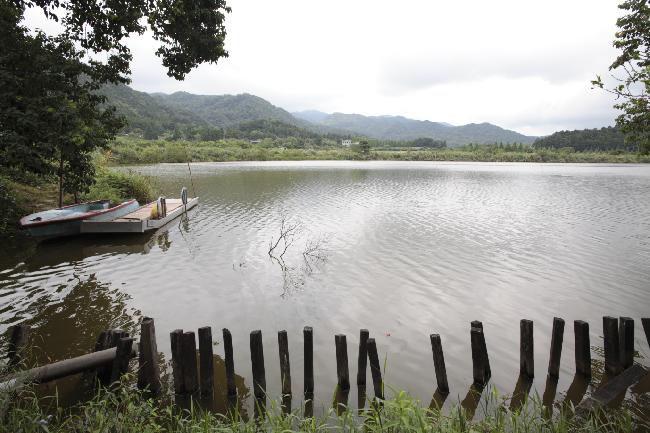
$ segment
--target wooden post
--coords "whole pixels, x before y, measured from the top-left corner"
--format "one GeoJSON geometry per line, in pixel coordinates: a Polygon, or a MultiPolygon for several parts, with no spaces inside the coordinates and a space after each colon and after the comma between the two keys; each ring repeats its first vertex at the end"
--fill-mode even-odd
{"type": "Polygon", "coordinates": [[[482,328],[472,327],[470,331],[472,360],[473,364],[473,379],[475,384],[482,386],[487,382],[490,376],[487,351],[482,328]]]}
{"type": "Polygon", "coordinates": [[[291,385],[290,362],[288,344],[288,336],[286,330],[278,331],[278,340],[280,364],[281,376],[281,387],[283,396],[290,395],[291,393],[291,385]]]}
{"type": "Polygon", "coordinates": [[[142,389],[147,388],[152,394],[157,395],[161,392],[160,369],[158,362],[158,355],[154,321],[152,318],[146,317],[142,319],[139,348],[138,388],[142,389]]]}
{"type": "Polygon", "coordinates": [[[574,323],[575,347],[575,354],[576,374],[591,378],[591,350],[590,345],[589,324],[581,320],[575,320],[574,323]]]}
{"type": "Polygon", "coordinates": [[[304,345],[304,394],[313,393],[314,389],[314,380],[313,357],[313,331],[312,327],[304,327],[303,331],[304,345]]]}
{"type": "Polygon", "coordinates": [[[346,335],[341,334],[335,335],[336,356],[338,385],[340,390],[345,391],[349,390],[350,386],[349,377],[349,370],[346,335]]]}
{"type": "Polygon", "coordinates": [[[643,329],[646,336],[646,340],[647,340],[649,347],[650,345],[650,318],[642,318],[641,320],[643,329]]]}
{"type": "Polygon", "coordinates": [[[235,379],[234,358],[233,354],[232,337],[230,332],[227,328],[223,328],[222,331],[224,348],[225,364],[226,373],[227,391],[227,396],[233,396],[237,394],[235,379]]]}
{"type": "Polygon", "coordinates": [[[483,362],[485,370],[485,377],[487,381],[491,376],[491,371],[488,353],[487,350],[484,331],[483,325],[481,321],[475,321],[477,320],[471,322],[471,327],[479,328],[481,332],[479,340],[480,346],[480,352],[483,354],[484,358],[483,362]]]}
{"type": "MultiPolygon", "coordinates": [[[[121,338],[128,337],[128,333],[119,329],[112,329],[101,334],[97,342],[95,349],[103,350],[116,347],[121,338]]],[[[97,378],[101,384],[107,386],[111,383],[113,368],[113,364],[107,364],[97,369],[97,378]]]]}
{"type": "Polygon", "coordinates": [[[176,394],[182,394],[186,392],[184,377],[182,355],[182,351],[183,329],[176,329],[170,333],[170,340],[172,360],[172,365],[174,385],[174,390],[176,394]]]}
{"type": "Polygon", "coordinates": [[[9,341],[7,357],[8,357],[10,366],[15,366],[24,360],[25,351],[27,347],[31,326],[22,323],[20,324],[14,325],[9,328],[9,341]]]}
{"type": "Polygon", "coordinates": [[[439,334],[431,334],[430,338],[432,349],[433,359],[437,383],[438,389],[440,393],[445,395],[449,393],[449,388],[447,378],[446,369],[441,341],[439,334]]]}
{"type": "Polygon", "coordinates": [[[181,357],[184,383],[185,387],[185,392],[189,394],[195,394],[199,389],[198,373],[197,364],[197,353],[196,341],[194,332],[189,331],[182,334],[181,345],[181,357]]]}
{"type": "Polygon", "coordinates": [[[122,375],[128,372],[129,364],[132,352],[133,338],[123,337],[117,342],[115,359],[112,363],[112,368],[110,382],[113,383],[119,381],[122,375]]]}
{"type": "Polygon", "coordinates": [[[384,398],[383,389],[383,385],[379,360],[375,339],[370,337],[367,342],[368,346],[368,353],[370,364],[370,368],[373,381],[374,393],[376,398],[383,400],[384,398]]]}
{"type": "Polygon", "coordinates": [[[200,392],[203,397],[211,397],[213,393],[214,380],[213,351],[211,327],[202,327],[198,329],[199,351],[200,377],[200,392]]]}
{"type": "Polygon", "coordinates": [[[250,346],[252,369],[254,394],[257,399],[264,399],[266,394],[266,388],[265,373],[263,349],[262,333],[261,330],[255,330],[250,333],[250,346]]]}
{"type": "Polygon", "coordinates": [[[626,369],[632,366],[634,362],[634,320],[628,317],[619,317],[619,330],[620,352],[620,357],[622,369],[626,369]]]}
{"type": "Polygon", "coordinates": [[[618,321],[616,318],[609,316],[603,316],[603,323],[604,346],[605,364],[605,371],[610,374],[615,375],[619,374],[621,370],[620,357],[620,347],[619,338],[618,321]]]}
{"type": "Polygon", "coordinates": [[[533,334],[533,322],[530,320],[524,319],[520,321],[520,374],[525,375],[530,378],[534,378],[534,357],[533,334]]]}
{"type": "Polygon", "coordinates": [[[360,329],[360,336],[359,345],[358,362],[357,385],[360,386],[366,386],[366,379],[367,361],[368,357],[367,352],[367,341],[369,337],[369,331],[366,329],[360,329]]]}
{"type": "Polygon", "coordinates": [[[563,319],[555,317],[553,320],[553,324],[551,344],[548,372],[549,375],[554,378],[558,378],[560,365],[564,330],[565,326],[565,322],[563,319]]]}

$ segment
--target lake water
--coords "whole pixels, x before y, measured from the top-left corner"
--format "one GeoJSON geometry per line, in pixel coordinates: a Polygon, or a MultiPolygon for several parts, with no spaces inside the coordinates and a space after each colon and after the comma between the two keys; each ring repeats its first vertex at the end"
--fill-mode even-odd
{"type": "MultiPolygon", "coordinates": [[[[156,177],[166,195],[176,197],[184,184],[201,199],[198,207],[153,235],[80,238],[9,246],[0,261],[0,330],[25,319],[36,327],[34,339],[41,360],[58,359],[91,351],[98,332],[112,325],[131,329],[141,316],[155,317],[159,350],[169,356],[169,332],[177,328],[196,331],[200,326],[212,326],[216,354],[222,358],[221,327],[232,331],[240,393],[251,389],[249,332],[259,328],[263,332],[268,394],[280,394],[277,330],[288,330],[294,396],[302,396],[302,328],[307,325],[314,328],[316,406],[329,406],[336,384],[334,334],[347,334],[351,381],[356,377],[359,328],[367,328],[376,339],[388,386],[406,390],[428,405],[436,388],[429,334],[441,334],[451,391],[446,405],[463,400],[471,383],[470,320],[483,321],[492,370],[492,382],[504,395],[513,392],[519,371],[519,320],[532,319],[535,327],[535,388],[541,395],[545,387],[553,317],[565,318],[566,327],[557,400],[562,400],[574,374],[573,319],[589,321],[596,369],[602,369],[602,315],[629,316],[636,320],[637,360],[648,365],[649,350],[639,320],[650,315],[650,165],[591,165],[377,162],[192,163],[192,180],[187,165],[167,164],[134,168],[156,177]],[[283,219],[292,231],[285,254],[283,241],[269,256],[269,244],[278,240],[283,219]]],[[[349,399],[356,404],[355,386],[349,399]]],[[[294,407],[303,399],[294,397],[294,407]]]]}

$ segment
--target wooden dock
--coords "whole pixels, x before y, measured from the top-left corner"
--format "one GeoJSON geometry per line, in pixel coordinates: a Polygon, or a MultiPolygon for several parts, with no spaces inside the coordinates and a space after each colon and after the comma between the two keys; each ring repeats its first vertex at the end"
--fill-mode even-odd
{"type": "Polygon", "coordinates": [[[198,197],[189,198],[185,206],[181,199],[166,199],[166,204],[167,212],[166,216],[158,219],[151,219],[152,208],[157,205],[155,201],[139,208],[135,211],[123,217],[110,221],[83,221],[81,225],[81,233],[143,233],[160,228],[185,212],[198,204],[198,197]]]}

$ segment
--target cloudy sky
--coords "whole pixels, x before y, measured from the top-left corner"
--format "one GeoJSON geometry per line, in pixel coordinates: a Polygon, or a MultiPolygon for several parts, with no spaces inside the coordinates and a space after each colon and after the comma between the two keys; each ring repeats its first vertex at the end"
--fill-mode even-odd
{"type": "MultiPolygon", "coordinates": [[[[227,16],[227,47],[231,56],[215,65],[202,65],[180,82],[168,77],[154,52],[158,44],[148,34],[130,39],[129,44],[134,55],[132,85],[136,90],[168,93],[180,90],[201,94],[252,93],[290,111],[313,109],[329,112],[358,113],[368,115],[403,115],[411,118],[462,124],[474,122],[489,122],[527,134],[540,135],[563,129],[577,129],[612,125],[616,114],[611,96],[602,91],[591,89],[590,81],[597,74],[607,75],[607,68],[617,53],[611,46],[619,11],[616,1],[570,0],[506,0],[478,1],[402,0],[398,2],[379,0],[231,0],[232,13],[227,16]]],[[[26,20],[28,25],[45,27],[42,17],[30,11],[26,20]]]]}

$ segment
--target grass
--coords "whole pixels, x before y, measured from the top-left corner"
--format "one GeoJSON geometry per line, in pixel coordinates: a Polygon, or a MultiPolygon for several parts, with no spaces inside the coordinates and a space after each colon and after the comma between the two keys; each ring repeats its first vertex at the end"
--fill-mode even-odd
{"type": "Polygon", "coordinates": [[[338,147],[288,148],[267,145],[263,143],[253,145],[246,141],[233,139],[214,141],[180,141],[146,140],[127,137],[121,137],[113,143],[108,161],[113,164],[121,165],[136,164],[174,163],[192,161],[201,162],[250,161],[283,160],[391,160],[414,161],[475,161],[498,162],[544,162],[567,163],[650,163],[650,155],[641,155],[634,153],[616,151],[608,152],[576,152],[571,149],[535,149],[528,147],[517,150],[513,150],[490,146],[436,149],[397,149],[375,148],[368,154],[364,154],[355,149],[338,147]]]}
{"type": "MultiPolygon", "coordinates": [[[[514,432],[554,432],[631,432],[643,427],[636,423],[632,413],[626,409],[611,410],[578,418],[570,408],[550,415],[537,398],[530,398],[519,410],[511,411],[503,404],[487,404],[483,418],[476,421],[468,420],[462,408],[456,406],[446,413],[425,407],[404,392],[398,392],[380,404],[373,403],[362,412],[349,409],[338,411],[332,409],[318,417],[304,417],[301,409],[285,414],[277,402],[272,401],[257,419],[245,419],[236,409],[227,415],[218,414],[202,410],[197,405],[191,405],[189,409],[181,410],[169,404],[166,399],[152,400],[129,384],[134,380],[128,377],[114,390],[100,389],[94,398],[71,408],[62,408],[55,397],[39,397],[29,388],[19,390],[17,395],[0,394],[1,432],[21,432],[25,433],[92,432],[144,433],[165,432],[184,433],[275,432],[280,433],[303,432],[398,433],[514,432]]],[[[490,398],[496,401],[500,398],[493,392],[490,398]]]]}

